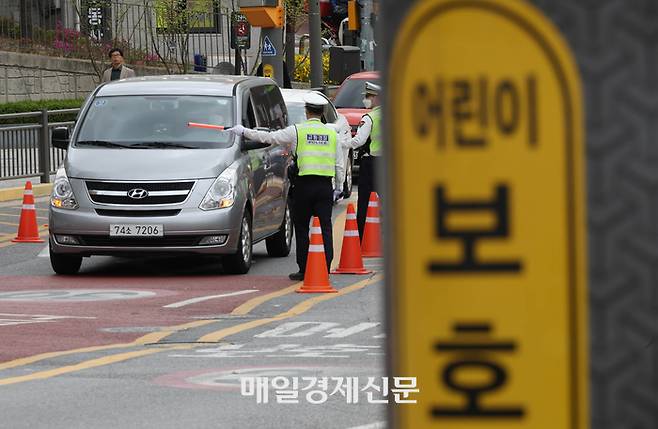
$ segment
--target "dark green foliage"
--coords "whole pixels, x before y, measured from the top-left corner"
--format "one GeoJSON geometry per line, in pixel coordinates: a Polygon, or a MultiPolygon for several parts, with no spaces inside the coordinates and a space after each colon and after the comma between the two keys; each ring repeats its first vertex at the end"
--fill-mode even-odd
{"type": "MultiPolygon", "coordinates": [[[[84,100],[82,99],[65,99],[61,100],[24,101],[0,104],[0,115],[6,114],[28,112],[35,112],[40,111],[45,108],[50,111],[55,110],[80,108],[84,100]]],[[[0,124],[16,124],[39,123],[42,118],[38,117],[4,119],[0,119],[0,124]]],[[[49,115],[49,122],[58,122],[71,121],[75,120],[76,114],[64,114],[52,115],[49,115]]]]}

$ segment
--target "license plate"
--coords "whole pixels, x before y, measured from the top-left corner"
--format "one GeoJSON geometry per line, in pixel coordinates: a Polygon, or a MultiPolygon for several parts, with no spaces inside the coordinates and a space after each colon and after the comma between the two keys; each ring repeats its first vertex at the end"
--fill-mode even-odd
{"type": "Polygon", "coordinates": [[[147,237],[164,236],[164,232],[163,225],[146,224],[110,224],[110,236],[127,237],[147,237]]]}

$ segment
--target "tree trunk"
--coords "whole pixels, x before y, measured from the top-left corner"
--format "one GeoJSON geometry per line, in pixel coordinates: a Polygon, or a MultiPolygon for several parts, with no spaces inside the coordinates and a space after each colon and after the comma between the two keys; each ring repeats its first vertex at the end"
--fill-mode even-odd
{"type": "Polygon", "coordinates": [[[286,23],[285,50],[285,61],[288,72],[292,81],[293,78],[293,74],[295,66],[295,22],[292,20],[287,20],[286,23]]]}

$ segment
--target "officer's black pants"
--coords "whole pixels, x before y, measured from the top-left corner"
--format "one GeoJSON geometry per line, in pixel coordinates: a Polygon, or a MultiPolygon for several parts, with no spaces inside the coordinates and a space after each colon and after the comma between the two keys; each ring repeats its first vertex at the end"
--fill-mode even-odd
{"type": "Polygon", "coordinates": [[[298,176],[295,181],[293,201],[293,218],[295,230],[297,263],[301,272],[305,272],[309,241],[309,224],[312,216],[319,216],[322,232],[325,256],[328,270],[329,271],[333,255],[332,224],[331,220],[333,203],[333,189],[330,177],[314,176],[298,176]]]}
{"type": "Polygon", "coordinates": [[[363,236],[369,200],[371,192],[377,192],[376,181],[376,166],[378,161],[378,157],[368,156],[361,158],[359,170],[358,189],[357,214],[357,222],[360,238],[363,239],[363,236]]]}

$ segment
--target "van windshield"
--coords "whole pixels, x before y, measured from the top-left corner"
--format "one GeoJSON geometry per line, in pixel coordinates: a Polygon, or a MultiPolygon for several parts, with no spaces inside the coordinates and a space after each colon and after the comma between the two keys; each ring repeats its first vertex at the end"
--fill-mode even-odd
{"type": "Polygon", "coordinates": [[[189,122],[230,127],[233,123],[233,105],[231,97],[172,95],[163,96],[143,95],[97,97],[93,101],[84,118],[81,129],[74,146],[142,149],[213,149],[230,147],[234,141],[230,132],[188,126],[189,122]]]}
{"type": "Polygon", "coordinates": [[[306,111],[304,103],[288,102],[286,105],[288,112],[289,124],[299,124],[307,121],[306,111]]]}

